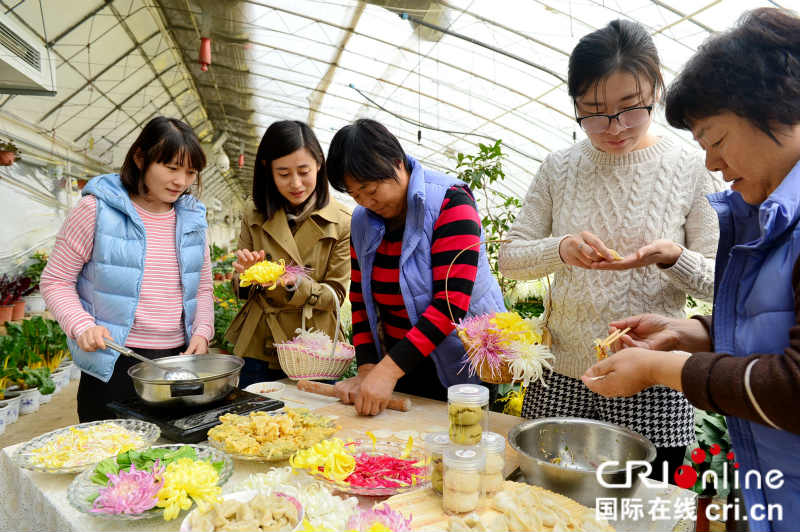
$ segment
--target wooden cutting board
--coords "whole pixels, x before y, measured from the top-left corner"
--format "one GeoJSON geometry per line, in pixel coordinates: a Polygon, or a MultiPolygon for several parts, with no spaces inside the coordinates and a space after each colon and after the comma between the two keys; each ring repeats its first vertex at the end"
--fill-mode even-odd
{"type": "MultiPolygon", "coordinates": [[[[448,530],[449,517],[442,511],[442,497],[429,488],[393,496],[385,501],[393,510],[401,512],[407,517],[412,516],[412,530],[418,530],[423,529],[444,531],[448,530]]],[[[571,512],[581,513],[590,510],[575,501],[562,495],[551,492],[540,487],[525,484],[524,486],[528,489],[548,494],[558,499],[562,508],[571,512]]],[[[493,516],[498,515],[496,511],[491,509],[487,502],[477,512],[484,524],[490,523],[493,516]]],[[[512,488],[520,485],[512,481],[505,481],[503,489],[512,488]]]]}

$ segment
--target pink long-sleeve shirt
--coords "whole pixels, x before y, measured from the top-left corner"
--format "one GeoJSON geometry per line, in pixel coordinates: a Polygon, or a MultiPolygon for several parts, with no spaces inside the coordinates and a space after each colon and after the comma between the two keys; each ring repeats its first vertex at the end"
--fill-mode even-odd
{"type": "MultiPolygon", "coordinates": [[[[146,249],[144,271],[134,322],[126,342],[126,346],[153,349],[166,349],[182,346],[185,342],[182,324],[182,288],[176,249],[176,216],[174,208],[164,213],[152,213],[133,203],[143,223],[146,235],[146,249]]],[[[75,339],[96,323],[94,317],[83,309],[76,290],[77,279],[85,263],[92,259],[96,218],[96,198],[90,194],[83,197],[70,213],[56,239],[55,245],[41,277],[40,289],[48,307],[68,336],[75,339]]],[[[195,319],[192,328],[192,335],[199,335],[210,342],[214,335],[213,290],[209,250],[207,245],[197,296],[198,301],[195,319]]]]}

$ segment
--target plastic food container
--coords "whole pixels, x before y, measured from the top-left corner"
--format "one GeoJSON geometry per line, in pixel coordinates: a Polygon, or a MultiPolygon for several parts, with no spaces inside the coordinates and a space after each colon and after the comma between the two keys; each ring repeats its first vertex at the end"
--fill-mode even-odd
{"type": "Polygon", "coordinates": [[[504,481],[503,472],[505,464],[505,451],[506,443],[505,439],[502,435],[492,432],[485,432],[482,437],[482,442],[486,455],[485,466],[481,474],[481,488],[484,496],[489,497],[502,490],[504,481]]]}
{"type": "Polygon", "coordinates": [[[425,449],[430,462],[430,475],[432,487],[435,492],[441,495],[443,492],[443,457],[446,450],[451,444],[448,433],[444,432],[430,433],[425,438],[425,449]]]}
{"type": "Polygon", "coordinates": [[[452,442],[459,445],[478,445],[481,441],[483,432],[488,431],[488,415],[489,389],[483,386],[470,384],[461,384],[448,387],[448,394],[449,437],[452,442]]]}
{"type": "Polygon", "coordinates": [[[485,453],[481,445],[467,447],[453,446],[448,448],[444,455],[444,475],[442,507],[445,513],[449,515],[469,513],[477,509],[481,501],[482,496],[481,487],[481,473],[485,466],[485,453]]]}

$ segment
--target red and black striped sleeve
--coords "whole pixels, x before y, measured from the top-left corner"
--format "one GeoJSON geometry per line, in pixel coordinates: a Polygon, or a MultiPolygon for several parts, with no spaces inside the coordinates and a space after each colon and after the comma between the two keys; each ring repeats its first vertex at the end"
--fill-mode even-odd
{"type": "Polygon", "coordinates": [[[378,362],[378,355],[373,340],[364,302],[361,284],[361,272],[357,256],[351,238],[350,252],[351,256],[351,280],[349,296],[351,304],[352,316],[353,345],[355,349],[357,365],[378,362]]]}
{"type": "Polygon", "coordinates": [[[447,191],[437,220],[434,225],[431,247],[431,258],[433,273],[433,298],[431,303],[405,337],[392,348],[389,354],[395,363],[407,374],[426,356],[430,354],[454,329],[445,294],[445,281],[450,264],[458,253],[466,248],[472,247],[460,255],[451,268],[447,285],[453,317],[456,322],[464,317],[469,306],[477,271],[481,230],[480,217],[474,200],[466,187],[454,186],[447,191]]]}

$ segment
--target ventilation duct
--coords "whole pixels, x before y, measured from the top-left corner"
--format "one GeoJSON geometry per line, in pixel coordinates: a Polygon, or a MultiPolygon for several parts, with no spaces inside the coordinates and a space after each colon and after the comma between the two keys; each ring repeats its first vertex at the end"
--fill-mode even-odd
{"type": "Polygon", "coordinates": [[[55,73],[55,68],[43,43],[13,21],[10,16],[0,14],[0,93],[5,94],[39,95],[56,96],[55,73]]]}

